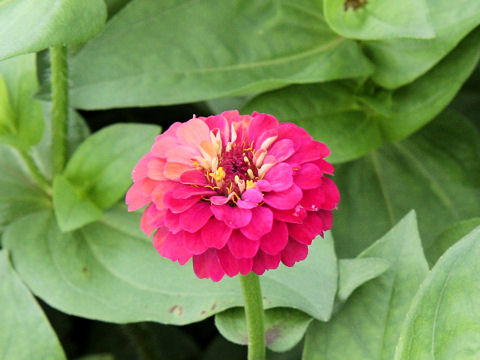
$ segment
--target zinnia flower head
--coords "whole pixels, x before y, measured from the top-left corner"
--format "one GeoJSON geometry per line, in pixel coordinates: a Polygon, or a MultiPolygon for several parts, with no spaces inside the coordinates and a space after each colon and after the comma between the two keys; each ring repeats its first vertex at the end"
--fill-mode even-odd
{"type": "Polygon", "coordinates": [[[147,205],[141,220],[141,228],[148,235],[154,233],[153,244],[161,255],[183,265],[192,258],[194,271],[199,278],[210,278],[217,282],[226,274],[230,276],[250,273],[263,274],[265,270],[278,268],[280,261],[288,267],[306,258],[309,245],[316,236],[332,227],[332,211],[340,200],[336,185],[325,174],[333,175],[333,166],[323,159],[329,155],[329,149],[323,144],[314,140],[306,131],[292,123],[279,123],[274,116],[255,112],[251,115],[241,115],[236,111],[228,111],[215,116],[194,118],[184,123],[175,123],[164,133],[157,137],[150,151],[138,163],[131,174],[134,182],[125,199],[131,212],[147,205]]]}

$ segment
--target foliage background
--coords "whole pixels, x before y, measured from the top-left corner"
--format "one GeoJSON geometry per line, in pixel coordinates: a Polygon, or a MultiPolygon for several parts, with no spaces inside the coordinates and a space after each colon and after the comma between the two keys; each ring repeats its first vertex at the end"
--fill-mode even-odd
{"type": "Polygon", "coordinates": [[[408,342],[431,327],[430,312],[440,293],[447,309],[433,316],[439,334],[434,340],[436,358],[472,358],[479,353],[478,304],[475,255],[480,241],[478,231],[450,250],[434,270],[428,271],[449,247],[480,224],[480,28],[480,2],[473,0],[390,1],[387,8],[381,1],[304,0],[300,1],[176,1],[130,0],[46,1],[2,0],[0,8],[0,61],[0,231],[2,235],[1,284],[0,345],[5,358],[33,358],[22,347],[60,359],[99,354],[96,358],[137,358],[194,359],[245,358],[245,348],[223,340],[215,328],[232,341],[242,343],[240,296],[235,279],[223,281],[221,287],[196,279],[189,270],[161,260],[138,230],[138,214],[127,215],[119,203],[129,185],[129,172],[142,153],[146,152],[157,133],[174,122],[233,108],[272,113],[282,121],[294,121],[330,147],[342,198],[331,236],[310,251],[309,260],[291,270],[270,271],[262,280],[272,330],[278,335],[269,345],[274,351],[290,349],[307,333],[306,338],[289,352],[268,354],[273,359],[305,359],[390,359],[429,358],[422,351],[430,345],[408,342]],[[49,107],[51,98],[50,69],[47,46],[68,44],[70,96],[69,161],[64,173],[53,178],[50,161],[49,107]],[[31,158],[52,187],[45,192],[31,175],[25,158],[31,158]],[[442,278],[457,260],[466,258],[462,268],[452,275],[453,288],[442,278]],[[31,334],[32,328],[39,332],[34,342],[13,340],[7,334],[31,334]],[[453,319],[464,337],[461,341],[447,324],[453,319]],[[44,311],[60,341],[61,347],[43,315],[44,311]],[[462,306],[473,314],[471,318],[461,316],[462,306]],[[298,280],[298,288],[287,287],[293,277],[298,280]],[[178,327],[158,324],[191,324],[178,327]],[[362,278],[348,277],[357,272],[362,278]]]}

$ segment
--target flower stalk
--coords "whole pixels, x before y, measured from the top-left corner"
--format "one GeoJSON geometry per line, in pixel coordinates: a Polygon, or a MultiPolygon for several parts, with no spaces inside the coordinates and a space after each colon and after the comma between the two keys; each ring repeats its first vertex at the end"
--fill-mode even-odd
{"type": "Polygon", "coordinates": [[[52,97],[51,120],[51,124],[52,142],[51,147],[53,171],[54,175],[62,172],[65,166],[67,154],[67,130],[68,108],[68,76],[67,47],[59,45],[50,48],[51,75],[52,97]]]}
{"type": "Polygon", "coordinates": [[[264,319],[264,314],[261,291],[259,277],[253,272],[251,272],[247,275],[240,275],[240,280],[242,287],[245,305],[245,311],[248,336],[248,360],[264,360],[266,355],[265,342],[264,319]]]}

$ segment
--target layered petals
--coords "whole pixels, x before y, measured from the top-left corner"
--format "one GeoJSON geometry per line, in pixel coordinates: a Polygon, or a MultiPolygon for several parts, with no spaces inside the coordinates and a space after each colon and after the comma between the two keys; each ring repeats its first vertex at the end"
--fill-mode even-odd
{"type": "Polygon", "coordinates": [[[314,140],[305,130],[292,123],[279,123],[274,116],[255,112],[251,115],[241,115],[235,109],[215,116],[194,118],[184,123],[175,123],[164,133],[157,137],[149,153],[142,157],[132,172],[133,184],[126,195],[129,212],[146,206],[140,222],[141,229],[149,236],[153,234],[153,244],[160,255],[182,265],[192,259],[194,272],[199,277],[218,281],[225,276],[245,275],[252,271],[259,275],[268,270],[277,268],[280,263],[290,266],[306,258],[309,246],[315,238],[332,227],[332,210],[336,208],[340,198],[337,187],[327,175],[333,175],[333,166],[323,159],[330,153],[324,144],[314,140]]]}

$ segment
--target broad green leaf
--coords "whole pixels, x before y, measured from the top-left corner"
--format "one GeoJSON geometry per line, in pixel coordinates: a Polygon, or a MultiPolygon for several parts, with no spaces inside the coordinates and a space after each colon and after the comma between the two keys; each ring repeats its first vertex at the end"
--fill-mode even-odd
{"type": "Polygon", "coordinates": [[[377,277],[384,273],[390,266],[390,262],[381,258],[358,258],[354,259],[339,259],[339,280],[337,297],[342,302],[346,301],[353,292],[359,287],[368,281],[377,277]]]}
{"type": "Polygon", "coordinates": [[[54,45],[62,45],[81,42],[85,41],[97,34],[102,28],[106,18],[106,8],[103,0],[85,0],[81,1],[73,0],[44,0],[40,1],[18,0],[5,0],[0,2],[0,32],[2,40],[0,44],[0,59],[26,53],[35,52],[54,45]]]}
{"type": "Polygon", "coordinates": [[[480,285],[478,275],[480,268],[479,258],[480,254],[480,226],[452,247],[441,257],[421,286],[413,301],[409,311],[400,337],[395,355],[395,360],[418,359],[454,359],[459,360],[478,359],[480,355],[480,314],[478,310],[480,305],[480,285]]]}
{"type": "Polygon", "coordinates": [[[103,216],[102,211],[96,205],[77,189],[62,175],[57,175],[54,180],[53,187],[53,201],[55,214],[58,224],[58,225],[62,232],[66,232],[74,230],[99,219],[103,216]]]}
{"type": "Polygon", "coordinates": [[[8,224],[32,212],[51,207],[51,203],[47,195],[38,188],[28,173],[17,151],[4,145],[0,145],[0,234],[8,224]]]}
{"type": "Polygon", "coordinates": [[[477,216],[480,212],[480,178],[474,174],[480,174],[480,135],[477,129],[466,119],[456,113],[448,112],[443,114],[415,135],[401,142],[388,145],[358,160],[337,166],[335,180],[343,197],[335,216],[333,231],[338,253],[341,257],[353,257],[371,243],[372,237],[379,236],[389,228],[412,208],[416,209],[424,247],[428,248],[437,235],[455,222],[477,216]]]}
{"type": "Polygon", "coordinates": [[[324,359],[333,360],[356,359],[375,360],[379,359],[388,360],[392,359],[403,321],[408,310],[411,300],[417,291],[420,284],[428,272],[428,266],[423,254],[414,211],[410,213],[379,240],[361,254],[358,258],[367,258],[371,257],[382,258],[391,263],[390,268],[380,276],[370,281],[354,292],[340,311],[334,315],[328,323],[313,321],[308,330],[306,335],[303,360],[319,360],[324,359]]]}
{"type": "MultiPolygon", "coordinates": [[[[282,352],[289,350],[295,346],[303,337],[308,326],[313,319],[301,311],[285,308],[270,309],[265,311],[265,336],[266,346],[273,351],[282,352]]],[[[220,333],[230,341],[240,345],[248,345],[248,336],[244,308],[233,308],[220,313],[215,316],[215,324],[220,333]]]]}
{"type": "Polygon", "coordinates": [[[368,40],[373,40],[395,38],[417,38],[422,39],[435,37],[434,31],[428,19],[428,11],[425,0],[390,0],[388,3],[380,1],[367,1],[359,0],[355,1],[337,0],[324,0],[324,10],[325,18],[331,28],[338,33],[348,38],[368,40]]]}
{"type": "Polygon", "coordinates": [[[324,321],[328,321],[333,311],[334,300],[337,289],[338,274],[337,261],[334,249],[333,239],[330,232],[327,232],[324,239],[317,237],[309,247],[309,253],[307,259],[294,265],[293,269],[282,265],[276,270],[267,272],[261,276],[262,296],[263,294],[264,304],[267,308],[278,307],[291,307],[302,311],[317,319],[324,321]]]}
{"type": "Polygon", "coordinates": [[[342,162],[356,158],[366,153],[373,148],[379,147],[383,142],[381,124],[373,113],[358,101],[352,84],[344,82],[331,82],[322,84],[292,86],[260,95],[254,98],[242,108],[242,113],[248,113],[255,111],[274,114],[281,122],[293,122],[304,128],[317,140],[325,143],[331,149],[331,154],[327,159],[332,162],[342,162]]]}
{"type": "Polygon", "coordinates": [[[102,129],[86,139],[77,149],[67,164],[64,175],[77,189],[101,209],[111,206],[123,196],[131,183],[131,171],[142,155],[146,154],[154,143],[154,139],[160,133],[160,128],[154,125],[132,124],[116,124],[102,129]]]}
{"type": "MultiPolygon", "coordinates": [[[[0,143],[13,143],[8,138],[13,138],[16,146],[25,149],[39,142],[42,136],[44,126],[43,122],[40,102],[32,98],[38,87],[36,75],[35,60],[35,55],[23,55],[11,59],[0,61],[0,104],[0,143]]],[[[0,15],[3,2],[4,4],[8,1],[0,2],[0,15]]]]}
{"type": "MultiPolygon", "coordinates": [[[[157,321],[162,323],[185,324],[201,320],[231,307],[241,306],[243,302],[238,278],[226,278],[217,284],[208,279],[199,280],[194,274],[190,263],[183,267],[158,255],[148,239],[139,230],[140,214],[126,212],[124,208],[114,208],[104,214],[101,220],[69,233],[61,233],[52,214],[48,212],[39,212],[20,219],[9,227],[4,235],[4,246],[10,250],[16,269],[34,293],[52,306],[66,313],[111,322],[157,321]]],[[[265,307],[294,307],[320,319],[330,316],[336,289],[336,261],[331,240],[316,239],[310,247],[309,257],[292,268],[283,267],[262,275],[262,287],[265,307]]]]}
{"type": "Polygon", "coordinates": [[[436,237],[430,246],[425,252],[425,254],[428,260],[430,265],[434,265],[437,261],[445,252],[449,248],[459,240],[472,231],[477,227],[480,226],[480,217],[470,219],[461,221],[456,223],[444,231],[436,237]]]}
{"type": "Polygon", "coordinates": [[[467,37],[446,57],[432,69],[412,83],[390,92],[386,90],[377,92],[374,96],[362,96],[360,100],[365,103],[380,114],[379,118],[384,136],[388,141],[399,140],[411,134],[439,114],[442,109],[446,107],[475,68],[480,58],[480,29],[477,29],[467,37]]]}
{"type": "Polygon", "coordinates": [[[428,11],[428,17],[435,33],[435,38],[427,40],[417,39],[396,39],[364,42],[364,50],[376,66],[372,79],[378,84],[389,89],[396,88],[406,84],[417,78],[434,66],[437,62],[450,52],[462,39],[480,23],[480,2],[476,0],[426,0],[428,11]]]}
{"type": "Polygon", "coordinates": [[[72,91],[70,96],[75,107],[85,109],[101,109],[115,107],[160,105],[191,102],[251,93],[277,88],[293,83],[306,83],[369,75],[373,70],[370,63],[354,41],[340,37],[329,28],[322,16],[321,2],[280,0],[275,2],[234,0],[219,2],[215,0],[177,0],[159,1],[137,0],[129,3],[109,21],[102,35],[91,41],[72,59],[71,66],[72,91]]]}
{"type": "Polygon", "coordinates": [[[90,355],[79,357],[81,358],[77,358],[74,360],[115,360],[115,358],[110,354],[93,354],[95,355],[90,355]]]}
{"type": "Polygon", "coordinates": [[[22,282],[11,266],[8,259],[8,252],[4,250],[0,250],[0,342],[0,352],[2,360],[57,359],[66,359],[65,355],[59,342],[45,315],[36,301],[30,292],[22,282]]]}
{"type": "Polygon", "coordinates": [[[254,110],[274,114],[281,121],[293,122],[306,129],[316,140],[324,142],[331,149],[330,162],[345,162],[359,157],[380,146],[383,142],[402,139],[417,130],[435,117],[449,102],[472,71],[480,56],[478,49],[480,42],[480,30],[467,38],[450,54],[431,70],[411,84],[392,91],[373,89],[375,95],[368,95],[368,84],[363,88],[357,88],[353,82],[341,81],[310,85],[297,85],[259,95],[251,100],[243,107],[242,112],[248,113],[254,110]]]}

